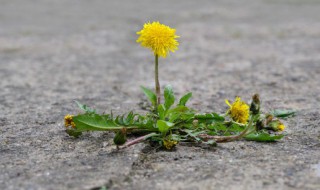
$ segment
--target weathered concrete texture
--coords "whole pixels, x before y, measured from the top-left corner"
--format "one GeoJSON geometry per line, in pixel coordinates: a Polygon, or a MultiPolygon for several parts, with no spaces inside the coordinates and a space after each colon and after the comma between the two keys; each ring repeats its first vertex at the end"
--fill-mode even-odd
{"type": "Polygon", "coordinates": [[[135,1],[77,0],[42,1],[37,0],[2,0],[0,10],[0,189],[89,189],[105,185],[112,189],[320,189],[320,144],[319,139],[320,109],[320,2],[316,0],[253,0],[239,1],[183,0],[179,1],[165,0],[160,1],[140,0],[135,1]],[[153,55],[135,43],[137,31],[149,20],[157,20],[176,28],[181,42],[179,50],[167,59],[161,59],[161,85],[172,84],[178,96],[188,91],[195,93],[190,105],[201,111],[211,111],[224,112],[227,108],[224,102],[225,98],[233,99],[237,94],[249,102],[252,93],[259,92],[263,100],[264,109],[284,108],[297,109],[298,113],[296,117],[285,120],[287,137],[277,143],[261,143],[242,141],[223,144],[211,149],[181,145],[174,152],[156,151],[142,144],[129,149],[117,152],[112,144],[112,133],[88,133],[78,139],[69,138],[64,132],[63,118],[66,113],[77,114],[78,110],[72,100],[76,99],[101,111],[123,113],[129,110],[142,111],[138,104],[146,99],[139,90],[139,85],[153,86],[153,55]]]}

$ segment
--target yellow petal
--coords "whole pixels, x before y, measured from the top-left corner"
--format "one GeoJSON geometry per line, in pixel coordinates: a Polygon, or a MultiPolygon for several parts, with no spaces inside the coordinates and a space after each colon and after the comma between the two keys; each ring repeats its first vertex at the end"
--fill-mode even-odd
{"type": "Polygon", "coordinates": [[[225,99],[225,103],[230,107],[232,107],[229,101],[227,100],[229,99],[225,99]]]}

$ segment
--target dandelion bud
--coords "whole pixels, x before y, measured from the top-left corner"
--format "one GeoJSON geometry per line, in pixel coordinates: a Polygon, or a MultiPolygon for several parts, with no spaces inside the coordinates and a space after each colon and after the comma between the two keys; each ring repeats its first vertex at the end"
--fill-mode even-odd
{"type": "Polygon", "coordinates": [[[266,124],[269,125],[269,124],[273,119],[273,115],[269,114],[266,116],[266,124]]]}
{"type": "Polygon", "coordinates": [[[268,125],[268,128],[274,131],[283,131],[285,128],[285,126],[281,121],[277,120],[273,120],[275,121],[271,121],[268,125]]]}
{"type": "Polygon", "coordinates": [[[127,138],[126,137],[126,131],[123,127],[123,129],[117,132],[113,140],[114,142],[117,146],[122,145],[126,142],[127,138]]]}
{"type": "Polygon", "coordinates": [[[260,99],[259,94],[254,94],[252,98],[252,101],[250,106],[250,110],[254,116],[255,115],[258,114],[260,111],[260,99]]]}

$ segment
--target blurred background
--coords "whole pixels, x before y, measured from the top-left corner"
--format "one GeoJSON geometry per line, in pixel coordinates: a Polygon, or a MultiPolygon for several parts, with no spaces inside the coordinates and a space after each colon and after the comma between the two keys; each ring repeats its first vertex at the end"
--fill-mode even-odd
{"type": "MultiPolygon", "coordinates": [[[[235,96],[245,92],[243,85],[249,85],[252,92],[264,89],[258,81],[270,86],[278,82],[280,76],[285,74],[276,67],[280,67],[285,71],[293,66],[297,67],[290,72],[293,76],[285,76],[279,85],[289,86],[287,82],[304,81],[311,75],[299,72],[299,67],[305,67],[305,62],[309,62],[308,66],[311,70],[318,65],[314,62],[319,60],[319,47],[320,25],[319,4],[317,0],[281,0],[211,1],[207,0],[191,1],[161,1],[139,0],[135,1],[75,0],[58,1],[40,0],[2,0],[0,8],[0,61],[1,87],[14,86],[43,89],[39,92],[43,95],[58,97],[62,93],[73,98],[110,96],[106,90],[107,86],[114,86],[128,94],[136,93],[140,84],[152,86],[153,74],[153,58],[151,53],[138,45],[135,41],[137,37],[136,32],[140,30],[145,22],[158,21],[177,29],[177,34],[181,36],[179,51],[161,62],[167,62],[160,68],[162,85],[172,82],[179,92],[196,89],[200,97],[202,92],[224,96],[235,96]],[[231,88],[236,89],[236,92],[227,90],[231,88]]],[[[286,90],[281,92],[281,97],[293,94],[286,90]]]]}

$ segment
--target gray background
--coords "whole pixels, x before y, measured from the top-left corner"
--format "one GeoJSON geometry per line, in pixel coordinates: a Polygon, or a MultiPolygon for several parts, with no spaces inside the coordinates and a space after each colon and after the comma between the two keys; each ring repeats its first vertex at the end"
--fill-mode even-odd
{"type": "Polygon", "coordinates": [[[319,141],[320,107],[320,0],[249,0],[239,1],[183,0],[179,1],[167,0],[158,1],[138,0],[134,1],[78,0],[1,0],[0,13],[0,189],[89,189],[105,185],[111,189],[320,189],[320,145],[319,141]],[[215,148],[208,148],[180,145],[172,152],[155,150],[143,144],[121,151],[115,151],[112,142],[113,133],[88,133],[77,139],[70,138],[64,133],[63,118],[66,113],[76,114],[81,111],[73,104],[74,99],[94,107],[100,112],[124,113],[129,110],[144,112],[142,103],[146,100],[139,88],[140,84],[153,88],[153,57],[149,50],[140,47],[135,41],[138,36],[134,33],[142,28],[143,23],[154,19],[177,29],[177,34],[181,36],[179,50],[167,58],[160,60],[160,75],[161,85],[172,84],[178,97],[190,90],[194,95],[189,105],[203,112],[215,111],[222,113],[226,111],[225,98],[232,99],[238,95],[248,102],[255,91],[260,93],[265,111],[277,108],[297,109],[298,113],[296,117],[285,120],[287,137],[277,143],[260,143],[243,141],[221,144],[215,148]]]}

